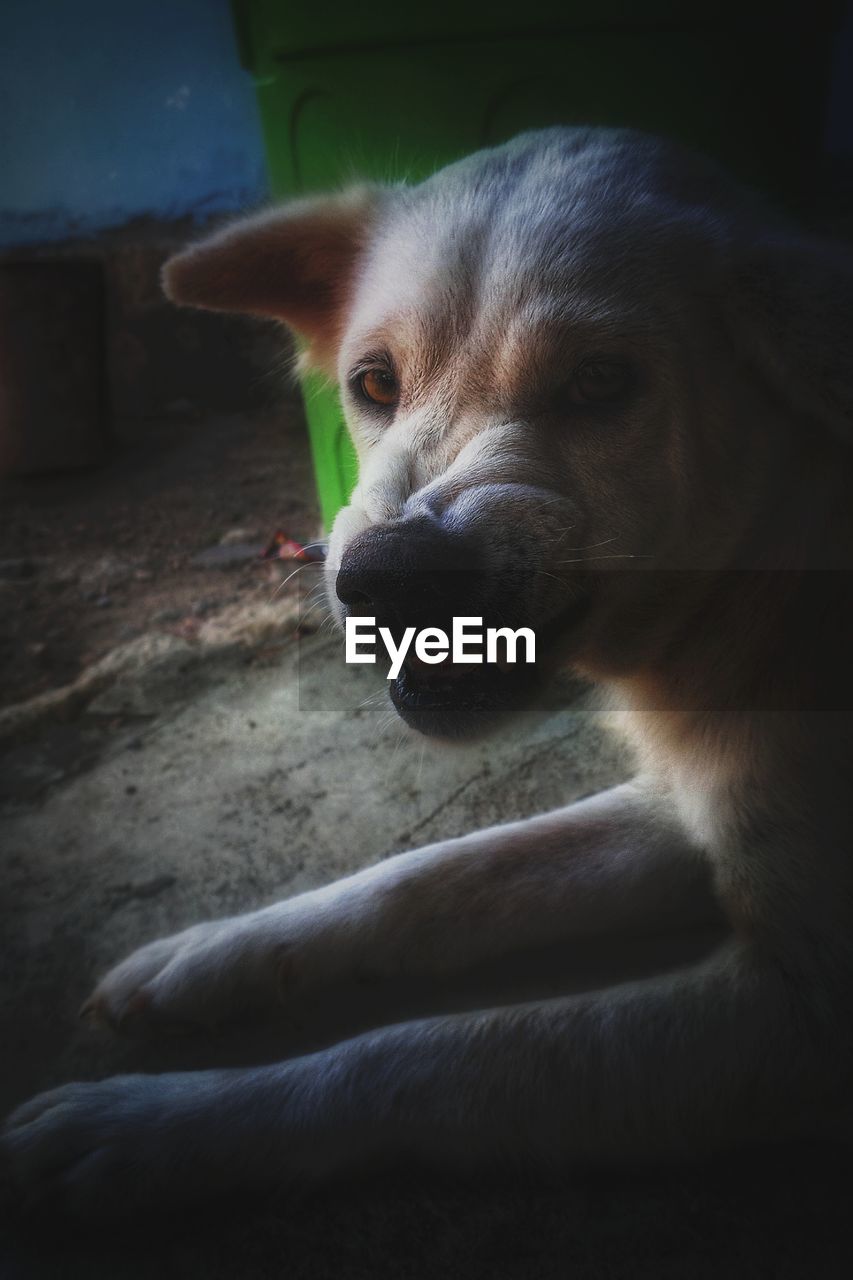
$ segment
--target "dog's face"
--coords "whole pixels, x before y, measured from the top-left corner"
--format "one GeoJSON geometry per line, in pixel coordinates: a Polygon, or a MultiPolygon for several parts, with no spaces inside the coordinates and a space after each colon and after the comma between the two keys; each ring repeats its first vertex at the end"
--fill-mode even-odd
{"type": "MultiPolygon", "coordinates": [[[[312,341],[315,360],[336,374],[360,463],[360,482],[332,530],[328,559],[329,593],[336,615],[368,614],[397,634],[407,627],[449,626],[452,616],[481,616],[486,626],[533,627],[540,657],[570,662],[594,674],[631,669],[654,653],[682,571],[709,573],[742,564],[744,536],[780,471],[790,468],[798,434],[774,409],[773,395],[730,314],[732,283],[726,276],[734,229],[751,228],[751,205],[711,167],[657,141],[632,134],[555,130],[523,137],[444,170],[420,186],[358,195],[251,224],[175,261],[169,284],[178,299],[284,316],[312,341]],[[259,280],[264,252],[267,282],[278,258],[290,290],[259,280]]],[[[390,687],[391,700],[406,722],[424,732],[451,736],[477,728],[499,710],[523,701],[529,682],[529,667],[426,665],[412,659],[390,687]]]]}
{"type": "MultiPolygon", "coordinates": [[[[346,314],[336,371],[361,462],[358,488],[333,528],[329,554],[330,594],[338,616],[364,611],[397,631],[408,625],[448,627],[451,615],[482,615],[487,625],[529,626],[538,634],[540,661],[552,654],[579,656],[586,634],[625,592],[625,572],[684,558],[691,522],[687,452],[726,396],[726,351],[705,320],[701,288],[690,296],[703,268],[698,246],[686,236],[677,244],[655,224],[656,209],[625,207],[625,183],[608,192],[585,155],[528,143],[464,162],[386,203],[346,314]],[[712,405],[696,395],[697,386],[714,387],[712,405]]],[[[389,692],[402,717],[417,728],[445,733],[474,726],[492,710],[523,697],[531,675],[525,667],[427,666],[409,661],[389,692]]]]}

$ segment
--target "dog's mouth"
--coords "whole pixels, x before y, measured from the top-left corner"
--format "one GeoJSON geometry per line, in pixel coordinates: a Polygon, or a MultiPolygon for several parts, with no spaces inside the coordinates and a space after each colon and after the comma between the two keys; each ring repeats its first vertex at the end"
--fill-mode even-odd
{"type": "Polygon", "coordinates": [[[486,729],[501,715],[519,706],[536,677],[535,665],[518,665],[511,667],[496,665],[485,666],[447,662],[428,666],[415,660],[406,662],[397,678],[390,683],[390,698],[397,712],[410,727],[429,736],[455,738],[471,736],[486,729]]]}
{"type": "Polygon", "coordinates": [[[489,730],[496,722],[530,704],[537,688],[554,665],[551,652],[558,638],[562,639],[579,624],[587,609],[588,598],[584,595],[546,625],[536,629],[536,662],[458,663],[446,658],[442,662],[426,664],[413,655],[408,655],[399,676],[388,684],[393,707],[408,726],[424,735],[453,739],[474,737],[489,730]]]}

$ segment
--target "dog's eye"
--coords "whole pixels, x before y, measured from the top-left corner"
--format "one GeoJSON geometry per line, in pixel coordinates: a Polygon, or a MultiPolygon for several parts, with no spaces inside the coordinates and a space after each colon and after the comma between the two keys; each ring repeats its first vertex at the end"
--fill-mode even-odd
{"type": "Polygon", "coordinates": [[[396,378],[390,371],[380,368],[371,368],[358,375],[357,382],[358,388],[365,399],[375,404],[387,407],[394,405],[398,397],[398,386],[396,378]]]}
{"type": "Polygon", "coordinates": [[[627,389],[629,382],[629,371],[627,366],[616,361],[602,360],[589,360],[579,366],[568,388],[568,397],[571,402],[577,404],[611,401],[620,397],[627,389]]]}

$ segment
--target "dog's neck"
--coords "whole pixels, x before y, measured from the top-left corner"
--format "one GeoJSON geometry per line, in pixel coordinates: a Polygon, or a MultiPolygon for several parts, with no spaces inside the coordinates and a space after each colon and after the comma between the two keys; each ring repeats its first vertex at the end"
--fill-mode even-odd
{"type": "Polygon", "coordinates": [[[814,772],[813,756],[820,753],[823,772],[843,769],[844,761],[826,760],[827,744],[835,742],[840,756],[851,746],[846,725],[853,711],[853,675],[849,658],[851,612],[850,567],[853,562],[853,529],[849,451],[830,442],[826,448],[805,450],[790,487],[756,512],[746,536],[756,552],[751,569],[728,568],[689,579],[672,613],[654,628],[653,642],[642,648],[642,660],[633,669],[611,670],[589,662],[586,671],[603,688],[610,721],[634,746],[642,765],[677,795],[687,821],[702,844],[715,837],[708,827],[713,812],[715,825],[747,788],[762,788],[781,770],[808,779],[814,772]]]}

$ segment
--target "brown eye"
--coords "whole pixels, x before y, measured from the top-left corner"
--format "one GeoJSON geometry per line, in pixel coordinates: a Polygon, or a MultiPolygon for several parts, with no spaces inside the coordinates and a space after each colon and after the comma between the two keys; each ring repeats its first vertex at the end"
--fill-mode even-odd
{"type": "Polygon", "coordinates": [[[374,368],[362,372],[358,378],[358,386],[364,398],[373,403],[383,406],[391,406],[395,404],[398,396],[398,387],[396,377],[386,369],[374,368]]]}
{"type": "Polygon", "coordinates": [[[573,403],[580,404],[615,400],[626,391],[629,381],[629,372],[626,366],[615,361],[597,360],[590,360],[578,367],[569,389],[569,398],[573,403]]]}

